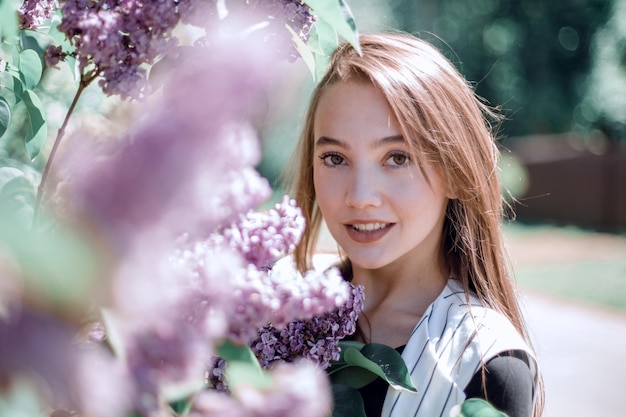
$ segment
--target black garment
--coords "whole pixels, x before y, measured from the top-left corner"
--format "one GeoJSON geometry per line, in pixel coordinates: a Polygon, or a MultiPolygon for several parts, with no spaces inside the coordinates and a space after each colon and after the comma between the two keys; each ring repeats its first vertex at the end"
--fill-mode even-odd
{"type": "MultiPolygon", "coordinates": [[[[467,398],[481,398],[487,400],[495,407],[510,417],[531,417],[533,410],[533,380],[526,352],[520,351],[503,352],[500,356],[493,358],[486,363],[485,371],[479,370],[473,377],[464,391],[467,398]],[[487,392],[482,388],[484,384],[487,392]]],[[[380,417],[388,385],[382,378],[378,378],[371,383],[363,387],[359,390],[363,399],[367,417],[380,417]]],[[[401,353],[405,346],[396,349],[401,353]]]]}
{"type": "Polygon", "coordinates": [[[499,356],[493,358],[486,363],[486,368],[484,374],[481,369],[476,373],[464,391],[467,398],[481,398],[486,400],[499,410],[511,417],[531,417],[533,413],[533,400],[534,394],[533,389],[534,385],[527,354],[523,351],[505,352],[499,356]]]}

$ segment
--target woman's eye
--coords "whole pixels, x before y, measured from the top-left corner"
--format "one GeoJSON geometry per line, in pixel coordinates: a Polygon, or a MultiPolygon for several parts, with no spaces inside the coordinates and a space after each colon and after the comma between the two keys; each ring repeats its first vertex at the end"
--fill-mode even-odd
{"type": "Polygon", "coordinates": [[[395,153],[390,156],[388,160],[391,165],[396,166],[401,166],[406,165],[409,160],[409,156],[405,153],[395,153]]]}
{"type": "Polygon", "coordinates": [[[331,153],[327,153],[329,154],[324,154],[319,157],[324,161],[325,165],[330,166],[332,166],[341,165],[345,163],[345,161],[343,157],[337,154],[331,153]]]}

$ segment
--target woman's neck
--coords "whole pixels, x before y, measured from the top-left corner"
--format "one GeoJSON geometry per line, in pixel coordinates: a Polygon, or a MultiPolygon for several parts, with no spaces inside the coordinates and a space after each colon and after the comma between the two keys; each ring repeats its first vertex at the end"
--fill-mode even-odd
{"type": "Polygon", "coordinates": [[[405,344],[412,330],[432,302],[440,295],[448,280],[448,272],[436,261],[429,264],[405,263],[392,264],[377,270],[362,269],[353,264],[353,273],[352,282],[357,285],[363,285],[365,289],[365,299],[363,312],[359,322],[365,341],[383,343],[396,347],[405,344]]]}

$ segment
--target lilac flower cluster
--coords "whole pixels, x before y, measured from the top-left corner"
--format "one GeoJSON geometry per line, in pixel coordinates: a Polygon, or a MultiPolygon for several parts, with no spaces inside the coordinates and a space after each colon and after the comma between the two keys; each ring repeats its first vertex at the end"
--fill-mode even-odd
{"type": "Polygon", "coordinates": [[[3,390],[10,387],[12,382],[11,378],[17,376],[22,382],[21,391],[26,387],[25,382],[29,381],[32,385],[33,395],[42,394],[41,398],[49,401],[48,407],[52,406],[59,409],[88,411],[87,415],[95,417],[106,417],[120,415],[128,409],[130,388],[126,376],[118,365],[113,362],[111,355],[99,346],[94,345],[87,349],[78,346],[75,339],[76,327],[72,324],[48,311],[20,304],[14,299],[9,303],[3,306],[0,324],[0,373],[3,383],[3,390]]]}
{"type": "Polygon", "coordinates": [[[45,23],[51,16],[54,11],[59,8],[58,0],[25,0],[18,10],[18,12],[20,27],[26,29],[35,29],[45,23]]]}
{"type": "MultiPolygon", "coordinates": [[[[176,50],[179,40],[172,32],[180,23],[191,24],[205,28],[218,24],[217,0],[147,0],[64,0],[62,4],[62,21],[57,28],[73,43],[81,72],[93,64],[95,72],[101,76],[99,83],[104,92],[109,95],[119,95],[123,98],[138,98],[150,92],[150,85],[147,80],[147,68],[165,56],[176,56],[176,50]]],[[[291,60],[299,56],[284,26],[285,22],[306,43],[316,18],[307,5],[298,0],[273,0],[247,3],[242,9],[251,15],[242,21],[249,21],[252,15],[257,19],[269,19],[271,29],[264,31],[265,42],[291,60]]],[[[50,5],[57,4],[50,0],[25,0],[23,17],[25,24],[34,27],[41,22],[40,16],[48,16],[50,5]]],[[[57,46],[48,50],[46,62],[50,64],[58,63],[60,56],[57,46]]]]}
{"type": "Polygon", "coordinates": [[[289,417],[295,416],[302,417],[317,417],[328,416],[332,407],[332,402],[325,374],[317,367],[308,361],[301,361],[291,364],[283,363],[279,364],[270,372],[271,384],[268,388],[260,389],[253,386],[246,386],[238,388],[231,396],[212,390],[205,390],[199,394],[190,411],[189,417],[289,417]]]}
{"type": "MultiPolygon", "coordinates": [[[[78,347],[74,337],[77,329],[56,316],[58,309],[41,311],[15,308],[9,312],[10,322],[0,321],[0,379],[4,382],[25,371],[34,372],[56,397],[50,407],[58,406],[94,417],[127,415],[162,416],[171,414],[166,405],[170,400],[195,395],[189,416],[318,417],[329,415],[330,397],[324,372],[308,363],[278,364],[283,331],[304,335],[295,341],[302,357],[323,364],[333,355],[333,338],[340,338],[352,330],[363,300],[334,269],[304,274],[267,267],[293,250],[305,228],[302,213],[288,197],[265,213],[250,212],[269,196],[271,188],[253,167],[260,161],[260,146],[250,120],[262,111],[266,83],[275,61],[255,40],[209,39],[210,53],[197,52],[189,59],[178,58],[171,78],[165,77],[162,95],[152,96],[133,119],[139,122],[125,130],[127,137],[106,142],[90,133],[77,133],[55,175],[66,195],[59,201],[61,212],[68,213],[56,230],[75,228],[102,258],[103,268],[93,273],[103,280],[84,298],[106,307],[84,335],[88,342],[78,347]],[[276,354],[260,348],[272,364],[270,388],[238,387],[227,395],[203,390],[206,362],[216,355],[216,346],[225,339],[244,344],[259,337],[261,327],[276,354]],[[292,322],[311,320],[310,328],[297,328],[292,322]]],[[[73,42],[82,73],[100,74],[104,93],[129,97],[147,93],[146,68],[178,44],[172,30],[181,22],[199,23],[201,7],[215,8],[215,0],[64,0],[59,29],[73,42]]],[[[307,36],[311,20],[310,10],[300,2],[272,2],[281,5],[283,14],[271,13],[275,22],[286,18],[301,36],[307,36]]],[[[27,306],[21,277],[0,282],[0,304],[13,292],[27,306]]],[[[48,50],[47,62],[54,65],[68,53],[55,45],[48,50]]],[[[0,271],[15,274],[10,264],[1,263],[0,271]]],[[[224,367],[217,367],[210,374],[222,379],[224,367]]],[[[271,2],[260,1],[260,9],[271,2]]],[[[296,355],[284,359],[296,362],[296,355]]]]}
{"type": "MultiPolygon", "coordinates": [[[[283,326],[277,326],[270,324],[259,328],[255,337],[248,342],[251,347],[261,366],[267,370],[286,362],[296,362],[303,359],[310,361],[321,369],[326,369],[332,360],[338,360],[340,351],[339,341],[355,332],[357,318],[363,307],[364,295],[363,287],[349,284],[350,290],[350,296],[342,304],[335,309],[306,319],[294,320],[283,326]]],[[[228,365],[223,359],[216,357],[207,372],[208,384],[220,393],[228,390],[224,380],[224,371],[228,365]]]]}
{"type": "Polygon", "coordinates": [[[178,42],[171,32],[180,20],[175,0],[151,0],[147,1],[129,0],[66,0],[62,6],[63,18],[57,29],[65,34],[75,46],[81,72],[92,63],[103,76],[99,82],[105,94],[118,94],[123,98],[132,97],[136,92],[143,93],[147,92],[146,73],[144,66],[152,64],[160,56],[169,53],[178,42]]]}
{"type": "Polygon", "coordinates": [[[317,18],[311,11],[310,7],[300,0],[266,0],[268,1],[252,2],[257,12],[269,17],[271,23],[276,23],[271,25],[271,30],[267,31],[266,40],[278,53],[292,61],[296,59],[299,55],[292,42],[289,34],[281,25],[287,24],[299,37],[304,43],[308,42],[310,31],[317,18]]]}
{"type": "Polygon", "coordinates": [[[338,342],[347,336],[353,334],[356,329],[356,320],[363,307],[364,292],[361,286],[355,286],[351,285],[351,293],[346,303],[335,310],[309,319],[292,321],[283,328],[278,328],[272,325],[265,326],[259,332],[258,336],[250,344],[263,368],[270,368],[278,361],[291,362],[300,358],[312,359],[321,369],[326,369],[332,360],[338,360],[340,351],[338,342]]]}
{"type": "Polygon", "coordinates": [[[257,330],[268,323],[272,323],[275,327],[280,328],[295,319],[306,319],[334,309],[343,304],[349,295],[348,287],[337,270],[332,270],[321,272],[309,271],[304,277],[294,274],[273,274],[258,270],[250,264],[246,270],[241,270],[231,278],[235,289],[233,294],[239,302],[235,304],[236,308],[229,313],[229,325],[228,338],[237,343],[244,344],[257,335],[257,330]]]}
{"type": "Polygon", "coordinates": [[[223,239],[224,243],[240,252],[246,261],[260,269],[267,268],[278,259],[293,251],[296,245],[300,240],[305,227],[305,221],[301,211],[296,205],[294,200],[285,196],[280,204],[276,204],[274,208],[265,212],[256,212],[252,211],[245,215],[241,215],[239,222],[223,230],[219,236],[219,240],[223,239]]]}
{"type": "Polygon", "coordinates": [[[305,42],[307,42],[312,25],[316,22],[316,16],[311,13],[311,8],[301,0],[273,0],[269,1],[260,2],[257,6],[272,18],[286,22],[299,36],[305,42]]]}
{"type": "MultiPolygon", "coordinates": [[[[218,284],[218,279],[230,273],[231,261],[234,266],[241,262],[237,256],[221,253],[212,258],[206,253],[181,252],[173,251],[170,245],[153,243],[148,247],[150,240],[161,241],[162,237],[150,234],[139,238],[137,243],[142,248],[130,247],[112,277],[112,295],[107,312],[103,317],[108,340],[115,352],[125,358],[122,362],[133,408],[144,416],[154,415],[167,397],[168,390],[184,387],[190,392],[201,388],[207,356],[215,354],[215,343],[226,335],[226,318],[221,304],[231,301],[228,297],[231,291],[228,281],[218,284]],[[199,274],[205,261],[213,263],[212,275],[199,274]]],[[[91,327],[88,337],[102,340],[97,328],[91,327]]]]}
{"type": "MultiPolygon", "coordinates": [[[[349,286],[334,269],[324,273],[309,272],[304,277],[293,272],[269,273],[248,262],[240,251],[242,247],[228,244],[226,240],[213,237],[203,241],[182,240],[173,255],[166,257],[163,249],[128,254],[123,266],[115,276],[114,310],[118,320],[108,319],[108,326],[125,340],[126,372],[132,382],[134,406],[143,415],[150,415],[160,403],[163,387],[176,386],[200,386],[208,358],[215,354],[215,345],[220,340],[227,339],[239,343],[246,343],[258,334],[258,329],[270,322],[279,327],[295,319],[308,319],[336,309],[343,318],[343,306],[354,306],[354,302],[349,300],[349,286]]],[[[300,213],[289,199],[284,199],[273,211],[249,216],[287,236],[279,240],[287,248],[300,229],[290,230],[290,226],[301,224],[300,213]],[[276,217],[279,213],[292,213],[284,218],[276,217]]],[[[223,367],[218,366],[210,371],[212,376],[223,381],[223,367]]],[[[244,228],[247,222],[240,220],[236,225],[244,228]]],[[[266,415],[257,410],[248,415],[266,415]]],[[[235,224],[223,230],[235,231],[235,224]]],[[[335,329],[333,335],[340,335],[342,330],[335,329]]],[[[284,402],[296,401],[290,395],[284,402]]],[[[261,231],[257,223],[254,231],[261,231]]],[[[342,328],[349,328],[340,321],[342,328]]]]}
{"type": "Polygon", "coordinates": [[[159,227],[168,231],[172,240],[181,233],[193,233],[195,238],[205,238],[218,227],[230,222],[268,198],[271,193],[269,183],[253,168],[262,158],[257,134],[247,121],[250,114],[257,110],[265,81],[273,65],[251,42],[245,43],[233,40],[223,44],[216,40],[212,43],[215,54],[191,53],[165,82],[162,95],[146,102],[136,116],[137,123],[126,131],[127,137],[104,142],[93,135],[92,131],[81,131],[68,138],[71,152],[60,151],[55,176],[66,184],[65,190],[70,195],[56,211],[92,220],[98,228],[118,243],[146,228],[159,227]]]}

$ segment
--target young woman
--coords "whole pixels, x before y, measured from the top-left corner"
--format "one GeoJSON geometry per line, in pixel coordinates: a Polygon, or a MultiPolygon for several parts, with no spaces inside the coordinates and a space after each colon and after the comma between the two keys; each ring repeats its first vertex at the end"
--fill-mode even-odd
{"type": "Polygon", "coordinates": [[[498,119],[477,97],[463,77],[440,52],[428,43],[406,34],[376,34],[360,36],[361,55],[348,44],[341,45],[331,58],[329,69],[313,94],[299,147],[299,164],[294,179],[294,194],[309,224],[303,240],[294,253],[296,265],[302,271],[310,268],[323,221],[339,246],[345,278],[365,287],[365,306],[358,323],[357,340],[384,343],[400,350],[419,393],[398,392],[376,381],[363,389],[368,416],[448,416],[451,409],[468,397],[483,397],[512,417],[540,416],[541,410],[541,385],[536,363],[511,280],[501,228],[503,205],[497,173],[497,150],[490,122],[498,119]]]}

